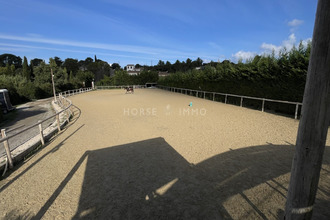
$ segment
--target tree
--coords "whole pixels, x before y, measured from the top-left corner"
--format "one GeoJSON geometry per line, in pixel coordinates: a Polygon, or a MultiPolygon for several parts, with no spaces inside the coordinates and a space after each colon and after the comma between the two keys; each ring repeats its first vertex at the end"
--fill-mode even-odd
{"type": "Polygon", "coordinates": [[[177,61],[173,64],[173,68],[175,72],[177,72],[182,70],[182,65],[180,61],[179,60],[175,60],[177,61]]]}
{"type": "Polygon", "coordinates": [[[3,54],[1,55],[0,56],[0,66],[4,67],[8,64],[9,65],[13,65],[11,64],[15,65],[16,70],[17,68],[21,68],[22,66],[22,59],[18,56],[17,56],[10,54],[3,54]]]}
{"type": "Polygon", "coordinates": [[[198,57],[195,62],[196,62],[197,67],[199,67],[203,65],[203,60],[202,59],[198,57]]]}
{"type": "Polygon", "coordinates": [[[189,69],[191,69],[192,61],[189,57],[186,61],[186,67],[187,71],[189,69]]]}
{"type": "Polygon", "coordinates": [[[82,86],[83,87],[91,87],[92,82],[94,78],[94,74],[92,72],[88,71],[80,71],[82,70],[78,71],[77,75],[76,76],[78,80],[78,84],[82,86]]]}
{"type": "Polygon", "coordinates": [[[121,69],[117,69],[115,72],[115,74],[113,78],[114,78],[114,84],[117,85],[127,85],[132,84],[131,79],[128,73],[125,71],[121,69]]]}
{"type": "Polygon", "coordinates": [[[30,74],[31,72],[29,71],[27,58],[24,56],[23,67],[22,73],[23,77],[24,77],[28,80],[32,79],[31,78],[31,74],[30,74]]]}
{"type": "Polygon", "coordinates": [[[143,85],[149,82],[150,83],[152,82],[153,83],[158,81],[158,73],[154,71],[142,71],[138,76],[139,80],[139,84],[143,85]]]}
{"type": "Polygon", "coordinates": [[[32,65],[35,67],[39,66],[42,62],[45,62],[41,59],[35,58],[31,60],[30,63],[32,65]]]}
{"type": "Polygon", "coordinates": [[[56,56],[55,55],[54,60],[55,62],[58,67],[62,66],[63,62],[61,59],[62,58],[60,58],[56,56]]]}
{"type": "Polygon", "coordinates": [[[172,70],[172,65],[168,60],[165,65],[165,69],[166,71],[171,72],[172,70]]]}
{"type": "Polygon", "coordinates": [[[90,71],[94,74],[95,80],[96,82],[102,79],[106,74],[106,76],[110,76],[110,66],[107,62],[100,60],[97,61],[99,62],[94,62],[89,64],[87,68],[90,71]]]}
{"type": "Polygon", "coordinates": [[[65,59],[65,60],[62,66],[66,68],[68,72],[72,71],[74,75],[76,74],[79,69],[78,60],[76,59],[69,58],[65,59]]]}
{"type": "Polygon", "coordinates": [[[111,67],[113,69],[118,70],[116,69],[121,69],[121,66],[117,63],[113,63],[111,67]]]}

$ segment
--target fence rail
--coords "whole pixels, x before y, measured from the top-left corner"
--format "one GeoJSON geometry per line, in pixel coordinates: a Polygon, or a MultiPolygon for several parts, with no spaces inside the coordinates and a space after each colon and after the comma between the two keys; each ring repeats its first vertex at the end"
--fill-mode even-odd
{"type": "MultiPolygon", "coordinates": [[[[125,85],[127,86],[95,86],[95,89],[101,89],[99,90],[110,89],[122,89],[128,87],[129,85],[125,85]]],[[[133,88],[144,88],[147,86],[143,85],[130,85],[133,86],[133,88]]]]}
{"type": "MultiPolygon", "coordinates": [[[[73,103],[65,97],[71,96],[76,94],[80,94],[85,92],[92,91],[92,88],[85,88],[81,89],[71,90],[59,93],[56,97],[56,104],[58,104],[61,110],[58,111],[53,115],[43,120],[39,120],[39,121],[25,128],[14,134],[6,135],[6,129],[1,129],[2,138],[0,140],[0,144],[4,143],[3,144],[5,149],[6,155],[6,160],[5,169],[3,175],[6,171],[8,164],[11,169],[13,166],[13,158],[12,151],[16,149],[10,149],[9,143],[8,141],[27,131],[36,127],[39,127],[39,134],[36,136],[39,142],[43,145],[45,144],[45,138],[46,132],[52,133],[57,131],[55,130],[61,131],[61,123],[60,116],[64,116],[63,117],[62,123],[68,122],[72,116],[72,112],[71,108],[73,103]],[[44,129],[42,126],[42,123],[48,120],[54,118],[55,120],[53,124],[55,128],[49,129],[51,126],[44,129]]],[[[7,131],[7,133],[13,130],[13,129],[7,130],[7,131]]],[[[27,143],[25,142],[23,145],[27,143]]],[[[17,129],[19,128],[14,128],[17,129]]]]}
{"type": "Polygon", "coordinates": [[[213,98],[209,98],[210,100],[215,101],[216,101],[216,96],[223,96],[224,98],[224,102],[226,105],[229,97],[233,97],[240,98],[240,106],[243,107],[243,103],[244,99],[254,100],[261,101],[261,111],[264,112],[265,110],[265,103],[268,102],[279,103],[291,105],[295,105],[295,114],[294,119],[298,119],[299,106],[302,106],[302,103],[298,102],[285,101],[281,100],[275,100],[271,99],[246,96],[231,94],[214,92],[197,90],[187,89],[184,88],[170,87],[160,85],[156,86],[161,89],[173,92],[189,95],[195,96],[197,97],[206,99],[206,95],[208,95],[212,97],[213,98]]]}

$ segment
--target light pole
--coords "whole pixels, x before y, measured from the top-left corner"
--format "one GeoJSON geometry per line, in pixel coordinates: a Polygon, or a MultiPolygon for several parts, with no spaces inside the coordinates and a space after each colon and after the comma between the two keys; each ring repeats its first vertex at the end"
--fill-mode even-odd
{"type": "Polygon", "coordinates": [[[51,70],[51,76],[53,89],[54,99],[55,104],[57,102],[55,88],[54,81],[54,77],[52,67],[51,70]]]}

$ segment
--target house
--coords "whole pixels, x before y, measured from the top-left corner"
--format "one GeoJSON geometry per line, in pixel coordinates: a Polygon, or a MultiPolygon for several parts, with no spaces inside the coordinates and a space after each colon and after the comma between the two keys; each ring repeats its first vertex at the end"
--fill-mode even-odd
{"type": "Polygon", "coordinates": [[[131,64],[127,64],[129,65],[126,65],[126,70],[129,75],[139,75],[140,73],[143,69],[144,68],[136,68],[135,65],[131,64]]]}
{"type": "Polygon", "coordinates": [[[131,64],[129,64],[126,66],[126,70],[129,71],[135,71],[135,65],[131,64]]]}

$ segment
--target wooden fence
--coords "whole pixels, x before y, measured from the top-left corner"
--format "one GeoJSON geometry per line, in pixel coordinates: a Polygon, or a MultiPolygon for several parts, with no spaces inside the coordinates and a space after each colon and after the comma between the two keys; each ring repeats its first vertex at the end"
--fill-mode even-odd
{"type": "Polygon", "coordinates": [[[185,89],[186,88],[169,87],[158,85],[157,87],[160,89],[183,94],[197,97],[214,101],[219,101],[223,102],[227,104],[229,97],[234,97],[239,100],[239,106],[243,107],[244,100],[255,100],[261,103],[261,111],[264,112],[265,110],[265,106],[266,102],[279,103],[285,104],[288,105],[294,105],[295,107],[295,114],[294,118],[298,120],[298,113],[301,108],[302,104],[303,103],[286,101],[279,100],[275,100],[263,98],[254,97],[231,94],[213,92],[197,90],[185,89]]]}

